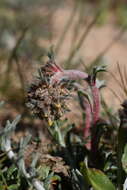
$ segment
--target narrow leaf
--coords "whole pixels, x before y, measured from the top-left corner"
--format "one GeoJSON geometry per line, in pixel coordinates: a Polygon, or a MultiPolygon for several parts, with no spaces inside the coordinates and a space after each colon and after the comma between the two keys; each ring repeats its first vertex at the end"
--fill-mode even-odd
{"type": "Polygon", "coordinates": [[[122,166],[125,172],[127,173],[127,145],[126,143],[124,150],[124,152],[122,156],[122,166]]]}

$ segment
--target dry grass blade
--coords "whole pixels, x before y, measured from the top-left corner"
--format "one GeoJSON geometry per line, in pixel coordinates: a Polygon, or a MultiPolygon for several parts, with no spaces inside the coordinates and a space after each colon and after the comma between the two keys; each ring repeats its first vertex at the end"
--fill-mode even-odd
{"type": "Polygon", "coordinates": [[[116,43],[117,42],[119,41],[125,32],[126,30],[123,28],[121,29],[120,30],[118,33],[111,41],[102,51],[98,56],[97,54],[97,57],[91,62],[90,67],[92,68],[94,65],[95,64],[97,63],[99,59],[105,55],[116,43]]]}
{"type": "Polygon", "coordinates": [[[125,83],[127,83],[127,68],[124,64],[124,71],[125,83]]]}
{"type": "Polygon", "coordinates": [[[127,81],[124,81],[127,79],[125,78],[126,74],[122,73],[122,71],[120,67],[119,63],[117,63],[117,66],[120,78],[122,84],[122,88],[125,94],[127,95],[127,88],[126,83],[127,81]]]}
{"type": "Polygon", "coordinates": [[[108,88],[119,101],[121,103],[122,102],[122,98],[120,98],[116,92],[112,89],[108,87],[108,88]]]}
{"type": "Polygon", "coordinates": [[[86,29],[81,36],[79,40],[76,45],[71,52],[66,63],[67,63],[66,66],[69,65],[67,64],[71,62],[74,57],[75,54],[77,54],[75,53],[79,51],[82,46],[83,43],[86,38],[91,30],[95,24],[98,18],[99,14],[98,12],[93,19],[89,24],[86,29]]]}
{"type": "Polygon", "coordinates": [[[11,70],[12,64],[13,59],[16,57],[17,53],[17,51],[23,39],[24,39],[27,32],[29,28],[27,27],[23,28],[23,30],[21,32],[20,36],[19,36],[15,45],[8,60],[8,66],[6,71],[6,75],[8,75],[11,70]]]}
{"type": "Polygon", "coordinates": [[[76,14],[76,11],[78,7],[76,0],[75,3],[73,10],[72,8],[72,12],[65,26],[61,36],[58,42],[55,50],[56,54],[58,54],[58,51],[59,53],[61,46],[62,48],[62,42],[63,44],[66,35],[68,31],[72,25],[76,14]]]}
{"type": "Polygon", "coordinates": [[[109,71],[109,73],[112,77],[118,84],[121,89],[123,88],[121,81],[117,79],[115,75],[113,75],[115,74],[109,71]]]}
{"type": "Polygon", "coordinates": [[[86,6],[85,2],[81,1],[81,3],[79,0],[79,6],[78,15],[78,19],[74,26],[72,38],[71,43],[70,52],[73,50],[74,46],[75,45],[76,45],[76,40],[77,42],[78,37],[80,34],[80,32],[82,24],[88,23],[86,21],[88,20],[88,16],[86,15],[84,15],[85,6],[86,6]],[[74,43],[75,41],[75,44],[74,43]]]}
{"type": "Polygon", "coordinates": [[[21,68],[20,69],[17,61],[18,58],[17,53],[17,52],[20,46],[26,35],[29,28],[27,27],[25,27],[21,32],[20,36],[19,36],[15,45],[14,48],[13,48],[11,53],[8,59],[8,62],[7,67],[5,73],[5,80],[3,84],[3,86],[5,89],[5,90],[7,89],[9,85],[11,80],[10,79],[10,74],[12,70],[13,63],[15,62],[17,66],[18,69],[17,69],[21,84],[21,85],[24,89],[24,81],[21,73],[21,71],[22,73],[21,68]]]}
{"type": "Polygon", "coordinates": [[[127,85],[126,87],[127,79],[127,72],[126,67],[124,64],[124,69],[123,71],[120,67],[120,65],[118,62],[117,65],[118,74],[119,74],[116,78],[116,76],[113,72],[109,72],[109,73],[116,82],[120,88],[121,89],[119,92],[119,95],[112,89],[108,87],[110,90],[115,96],[119,101],[121,103],[123,98],[124,100],[125,98],[125,97],[127,94],[127,85]],[[121,95],[120,96],[120,91],[121,91],[121,95]]]}

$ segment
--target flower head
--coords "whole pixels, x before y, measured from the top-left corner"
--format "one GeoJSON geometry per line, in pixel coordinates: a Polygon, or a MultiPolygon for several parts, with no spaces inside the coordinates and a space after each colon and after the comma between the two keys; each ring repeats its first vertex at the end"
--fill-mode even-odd
{"type": "Polygon", "coordinates": [[[51,126],[53,122],[53,121],[58,119],[62,116],[65,111],[70,110],[67,108],[66,101],[70,95],[69,84],[63,82],[51,84],[50,81],[51,77],[55,75],[58,72],[62,72],[62,69],[58,66],[52,61],[48,61],[45,65],[41,67],[40,71],[40,75],[36,81],[32,84],[31,85],[28,91],[27,102],[27,106],[32,110],[34,114],[38,115],[41,119],[45,119],[47,120],[49,125],[51,126]]]}

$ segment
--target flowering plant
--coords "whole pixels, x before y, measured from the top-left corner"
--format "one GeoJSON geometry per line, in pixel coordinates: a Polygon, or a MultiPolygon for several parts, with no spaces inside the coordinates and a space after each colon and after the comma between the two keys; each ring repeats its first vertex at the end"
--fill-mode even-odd
{"type": "MultiPolygon", "coordinates": [[[[14,165],[14,169],[16,168],[16,185],[6,185],[9,190],[13,187],[13,189],[21,189],[21,186],[27,188],[30,186],[37,190],[53,190],[57,189],[61,190],[69,188],[73,190],[93,189],[97,190],[102,189],[103,184],[103,190],[115,190],[115,184],[117,180],[117,187],[121,190],[122,188],[126,189],[127,183],[125,172],[126,172],[126,154],[127,150],[126,145],[126,120],[127,116],[126,109],[126,101],[122,104],[122,108],[119,111],[120,126],[118,120],[118,115],[115,119],[116,128],[109,128],[110,124],[110,120],[102,119],[101,108],[102,103],[105,105],[100,96],[100,89],[105,85],[101,81],[97,79],[97,73],[106,71],[105,67],[103,66],[94,67],[90,74],[77,70],[65,70],[58,66],[52,56],[50,56],[49,61],[38,70],[39,74],[34,82],[30,86],[27,93],[27,106],[35,116],[39,117],[44,122],[52,139],[52,149],[47,149],[42,151],[44,144],[37,145],[29,140],[33,138],[30,136],[21,139],[17,150],[13,150],[13,142],[11,138],[14,131],[20,119],[20,115],[12,122],[8,121],[5,127],[1,132],[1,150],[14,165]],[[71,108],[67,105],[71,98],[75,102],[75,96],[77,95],[79,104],[81,107],[84,118],[80,129],[74,124],[69,124],[64,116],[67,111],[71,111],[71,108]],[[114,139],[111,137],[118,138],[117,142],[114,146],[114,139]],[[21,180],[25,179],[25,184],[21,180]],[[116,161],[118,155],[118,164],[116,161]]],[[[8,176],[9,167],[4,174],[4,175],[8,176]]],[[[10,176],[5,183],[7,184],[11,181],[10,176]]],[[[3,182],[0,183],[1,187],[3,188],[3,182]]]]}

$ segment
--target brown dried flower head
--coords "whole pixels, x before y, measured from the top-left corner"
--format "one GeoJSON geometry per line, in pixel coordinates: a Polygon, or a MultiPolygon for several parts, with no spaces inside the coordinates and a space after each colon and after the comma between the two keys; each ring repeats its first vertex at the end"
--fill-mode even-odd
{"type": "Polygon", "coordinates": [[[36,81],[32,84],[31,85],[28,91],[27,102],[27,106],[32,110],[34,114],[38,115],[41,119],[45,119],[47,120],[49,125],[51,126],[54,120],[58,120],[65,112],[65,111],[69,110],[66,104],[66,100],[69,98],[70,94],[70,84],[66,82],[62,82],[62,81],[57,83],[57,82],[53,84],[51,82],[51,78],[57,73],[62,73],[62,69],[58,66],[56,65],[54,61],[48,61],[45,65],[41,67],[39,74],[39,76],[36,81]]]}

